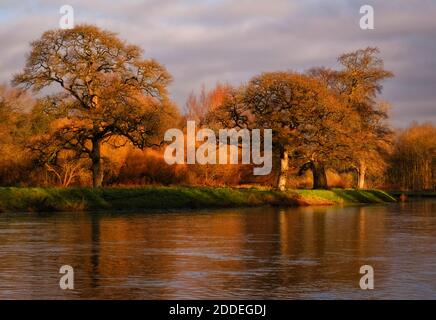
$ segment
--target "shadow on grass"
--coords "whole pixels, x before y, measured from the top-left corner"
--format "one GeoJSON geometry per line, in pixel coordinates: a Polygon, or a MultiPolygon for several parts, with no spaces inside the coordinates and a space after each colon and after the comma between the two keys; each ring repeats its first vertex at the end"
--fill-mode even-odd
{"type": "Polygon", "coordinates": [[[366,190],[344,189],[333,189],[332,191],[340,198],[347,202],[362,203],[377,203],[392,202],[396,202],[396,199],[387,193],[383,191],[374,189],[375,190],[366,190]]]}

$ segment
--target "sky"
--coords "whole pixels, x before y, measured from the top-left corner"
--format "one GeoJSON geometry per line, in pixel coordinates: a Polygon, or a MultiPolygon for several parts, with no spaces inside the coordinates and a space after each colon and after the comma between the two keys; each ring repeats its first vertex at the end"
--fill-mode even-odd
{"type": "Polygon", "coordinates": [[[59,27],[60,7],[67,4],[74,8],[75,23],[90,23],[117,33],[121,38],[144,49],[144,58],[154,58],[164,64],[174,79],[169,88],[171,96],[182,109],[190,92],[198,92],[203,84],[209,89],[219,82],[237,85],[262,72],[284,70],[304,71],[315,66],[338,68],[337,58],[340,54],[369,46],[378,46],[387,69],[394,72],[395,77],[385,82],[381,99],[391,103],[391,124],[396,127],[405,127],[413,121],[436,123],[436,0],[330,0],[151,0],[147,1],[131,0],[0,0],[0,83],[8,83],[13,75],[23,69],[30,42],[39,38],[44,31],[59,27]],[[375,30],[362,30],[358,24],[362,15],[359,11],[362,5],[370,5],[374,7],[375,30]]]}

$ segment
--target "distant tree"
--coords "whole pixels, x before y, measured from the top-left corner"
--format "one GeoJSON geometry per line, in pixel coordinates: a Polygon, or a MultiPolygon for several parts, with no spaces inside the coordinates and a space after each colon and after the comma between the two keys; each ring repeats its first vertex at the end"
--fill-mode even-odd
{"type": "Polygon", "coordinates": [[[0,147],[1,151],[0,156],[0,185],[16,185],[28,180],[28,166],[31,160],[23,145],[29,129],[29,119],[26,111],[34,105],[34,100],[21,89],[13,88],[6,85],[0,85],[0,147]]]}
{"type": "Polygon", "coordinates": [[[217,83],[215,87],[208,91],[203,84],[199,94],[197,95],[193,92],[190,93],[186,102],[186,116],[188,120],[196,121],[196,124],[200,127],[204,125],[208,122],[207,116],[216,108],[221,105],[225,94],[229,87],[228,85],[224,85],[217,83]]]}
{"type": "Polygon", "coordinates": [[[394,151],[389,162],[388,179],[389,187],[402,190],[436,190],[436,127],[430,123],[424,124],[419,124],[415,123],[406,129],[398,132],[395,142],[394,151]]]}
{"type": "Polygon", "coordinates": [[[115,136],[121,136],[134,145],[141,148],[158,144],[167,124],[177,113],[176,108],[168,101],[166,87],[172,78],[164,67],[154,60],[143,60],[139,47],[125,43],[113,33],[91,25],[79,25],[72,29],[46,31],[41,38],[31,44],[32,48],[23,72],[15,76],[13,83],[38,91],[44,88],[58,86],[64,92],[57,95],[51,112],[62,112],[63,120],[57,122],[56,127],[51,130],[50,135],[41,140],[41,146],[45,148],[47,158],[51,158],[61,150],[73,150],[78,157],[86,156],[92,161],[93,186],[98,187],[102,185],[103,175],[101,152],[101,143],[110,143],[115,136]]]}

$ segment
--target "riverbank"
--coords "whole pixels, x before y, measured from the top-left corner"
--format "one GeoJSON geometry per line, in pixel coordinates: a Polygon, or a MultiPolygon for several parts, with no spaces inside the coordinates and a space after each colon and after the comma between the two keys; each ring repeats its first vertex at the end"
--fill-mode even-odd
{"type": "Polygon", "coordinates": [[[161,210],[207,208],[240,207],[261,206],[265,205],[282,206],[328,205],[354,203],[374,203],[393,202],[396,200],[385,192],[377,190],[361,190],[345,189],[323,190],[291,190],[284,192],[253,188],[217,188],[195,187],[154,187],[132,188],[103,188],[99,189],[83,188],[0,188],[0,212],[34,212],[57,211],[83,211],[106,210],[161,210]]]}

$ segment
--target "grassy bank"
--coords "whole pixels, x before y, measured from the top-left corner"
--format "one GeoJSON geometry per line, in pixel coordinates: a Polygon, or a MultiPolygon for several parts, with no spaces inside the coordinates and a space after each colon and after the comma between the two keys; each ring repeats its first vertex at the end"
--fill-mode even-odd
{"type": "Polygon", "coordinates": [[[168,187],[145,187],[143,188],[105,188],[101,189],[79,188],[62,189],[58,188],[0,188],[0,212],[17,212],[68,211],[118,210],[173,209],[235,207],[271,205],[279,206],[318,205],[328,205],[344,203],[378,203],[396,201],[392,197],[383,191],[375,190],[353,190],[349,189],[343,190],[290,190],[285,192],[257,189],[208,188],[168,187]]]}

